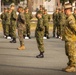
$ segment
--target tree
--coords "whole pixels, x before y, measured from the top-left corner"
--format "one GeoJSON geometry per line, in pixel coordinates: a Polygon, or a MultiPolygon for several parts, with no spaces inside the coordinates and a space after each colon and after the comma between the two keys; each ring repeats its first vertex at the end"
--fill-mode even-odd
{"type": "Polygon", "coordinates": [[[68,2],[72,4],[75,0],[61,0],[59,1],[63,4],[61,5],[64,5],[66,1],[70,1],[68,2]]]}
{"type": "Polygon", "coordinates": [[[68,1],[72,4],[75,0],[70,0],[68,1]]]}
{"type": "Polygon", "coordinates": [[[25,1],[23,0],[2,0],[2,4],[7,5],[11,4],[12,3],[18,4],[20,1],[25,1]]]}

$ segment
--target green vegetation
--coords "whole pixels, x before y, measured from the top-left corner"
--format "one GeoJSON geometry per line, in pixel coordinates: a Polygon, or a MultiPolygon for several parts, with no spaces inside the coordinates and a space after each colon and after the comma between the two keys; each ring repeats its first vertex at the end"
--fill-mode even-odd
{"type": "MultiPolygon", "coordinates": [[[[31,23],[31,30],[35,30],[37,23],[31,23]]],[[[50,24],[50,29],[49,27],[50,31],[53,27],[53,26],[50,22],[49,26],[50,24]]],[[[2,24],[0,22],[0,31],[2,31],[2,24]]]]}
{"type": "Polygon", "coordinates": [[[21,1],[25,1],[23,0],[2,0],[2,4],[4,5],[8,5],[12,3],[13,1],[16,5],[17,4],[21,1]]]}
{"type": "Polygon", "coordinates": [[[66,1],[70,1],[68,2],[72,4],[75,0],[61,0],[59,1],[63,4],[61,5],[64,5],[66,1]]]}

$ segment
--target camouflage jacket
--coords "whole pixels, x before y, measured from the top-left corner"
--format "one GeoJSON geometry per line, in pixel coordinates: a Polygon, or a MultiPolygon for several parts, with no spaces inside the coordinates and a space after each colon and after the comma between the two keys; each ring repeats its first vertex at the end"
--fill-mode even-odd
{"type": "Polygon", "coordinates": [[[32,19],[32,14],[30,13],[24,13],[26,24],[29,24],[31,19],[32,19]]]}
{"type": "Polygon", "coordinates": [[[39,19],[38,20],[36,30],[39,31],[43,31],[44,29],[43,23],[43,19],[41,18],[39,19]]]}
{"type": "Polygon", "coordinates": [[[5,23],[10,25],[11,23],[11,14],[7,12],[6,15],[6,22],[5,23]]]}
{"type": "Polygon", "coordinates": [[[6,13],[3,13],[1,14],[2,24],[5,24],[6,18],[5,14],[6,16],[6,13]]]}
{"type": "Polygon", "coordinates": [[[49,25],[48,22],[50,22],[50,15],[46,14],[43,14],[42,19],[43,17],[43,22],[44,26],[49,25]]]}
{"type": "Polygon", "coordinates": [[[60,22],[59,20],[60,24],[61,25],[65,25],[66,17],[65,13],[61,13],[63,12],[59,13],[59,18],[60,22]]]}
{"type": "Polygon", "coordinates": [[[58,24],[59,22],[59,13],[55,12],[53,14],[53,22],[54,24],[58,24]]]}
{"type": "Polygon", "coordinates": [[[76,14],[74,12],[73,15],[76,21],[76,14]]]}
{"type": "Polygon", "coordinates": [[[23,24],[24,26],[25,24],[25,17],[23,13],[19,13],[17,21],[17,25],[23,24]]]}
{"type": "Polygon", "coordinates": [[[17,17],[16,11],[13,10],[11,13],[11,23],[12,25],[16,25],[16,21],[17,17]]]}
{"type": "Polygon", "coordinates": [[[68,16],[66,20],[66,24],[64,30],[63,40],[68,41],[76,41],[76,25],[74,16],[72,14],[68,16]]]}

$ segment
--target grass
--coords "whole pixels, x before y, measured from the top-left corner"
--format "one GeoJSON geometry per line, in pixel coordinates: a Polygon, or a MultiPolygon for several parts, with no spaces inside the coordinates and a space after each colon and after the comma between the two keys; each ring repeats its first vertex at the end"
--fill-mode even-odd
{"type": "MultiPolygon", "coordinates": [[[[31,30],[35,30],[37,23],[31,23],[31,30]]],[[[49,28],[50,30],[54,27],[53,26],[52,24],[49,24],[49,28]]],[[[2,31],[2,24],[0,22],[0,31],[2,31]]]]}

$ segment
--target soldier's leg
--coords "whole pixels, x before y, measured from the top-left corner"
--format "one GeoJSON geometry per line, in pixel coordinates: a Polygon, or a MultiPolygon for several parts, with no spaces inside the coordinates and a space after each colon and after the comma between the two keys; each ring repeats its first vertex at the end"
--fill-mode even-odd
{"type": "Polygon", "coordinates": [[[46,37],[46,26],[44,26],[44,37],[46,37]]]}
{"type": "Polygon", "coordinates": [[[26,28],[23,33],[23,36],[25,39],[26,35],[26,28]]]}
{"type": "Polygon", "coordinates": [[[6,39],[9,35],[9,25],[7,23],[6,27],[6,31],[5,29],[6,35],[6,39]]]}
{"type": "Polygon", "coordinates": [[[27,37],[26,36],[26,24],[23,29],[23,38],[27,37]]]}
{"type": "Polygon", "coordinates": [[[26,24],[26,37],[28,33],[28,24],[26,24]]]}
{"type": "Polygon", "coordinates": [[[31,34],[30,29],[31,27],[29,23],[27,26],[27,35],[30,39],[31,38],[30,35],[31,34]]]}
{"type": "Polygon", "coordinates": [[[68,42],[64,43],[66,44],[66,49],[65,47],[66,53],[68,57],[69,63],[68,61],[68,66],[70,66],[70,67],[65,69],[66,72],[72,72],[76,71],[76,67],[75,69],[76,65],[76,42],[68,42]]]}
{"type": "Polygon", "coordinates": [[[16,26],[12,25],[12,36],[13,40],[9,42],[12,43],[16,43],[16,26]]]}
{"type": "Polygon", "coordinates": [[[10,24],[9,33],[9,35],[12,39],[12,29],[10,24]]]}
{"type": "Polygon", "coordinates": [[[54,24],[53,27],[53,37],[55,37],[56,29],[56,24],[54,24]]]}
{"type": "Polygon", "coordinates": [[[45,31],[47,39],[49,39],[49,25],[47,25],[45,29],[45,31]]]}
{"type": "Polygon", "coordinates": [[[6,35],[6,30],[5,32],[6,27],[5,29],[5,24],[2,24],[3,30],[3,34],[6,35]]]}
{"type": "Polygon", "coordinates": [[[24,43],[23,32],[24,32],[23,29],[18,29],[18,33],[20,44],[20,48],[19,46],[18,50],[24,50],[25,48],[24,43]]]}
{"type": "Polygon", "coordinates": [[[44,57],[43,52],[44,54],[44,48],[43,37],[44,35],[43,34],[45,33],[41,32],[43,33],[38,33],[39,36],[36,37],[37,42],[39,51],[40,51],[40,54],[37,56],[35,57],[39,58],[43,58],[44,57]]]}
{"type": "Polygon", "coordinates": [[[59,27],[61,26],[57,25],[57,38],[59,38],[60,32],[59,27]]]}

